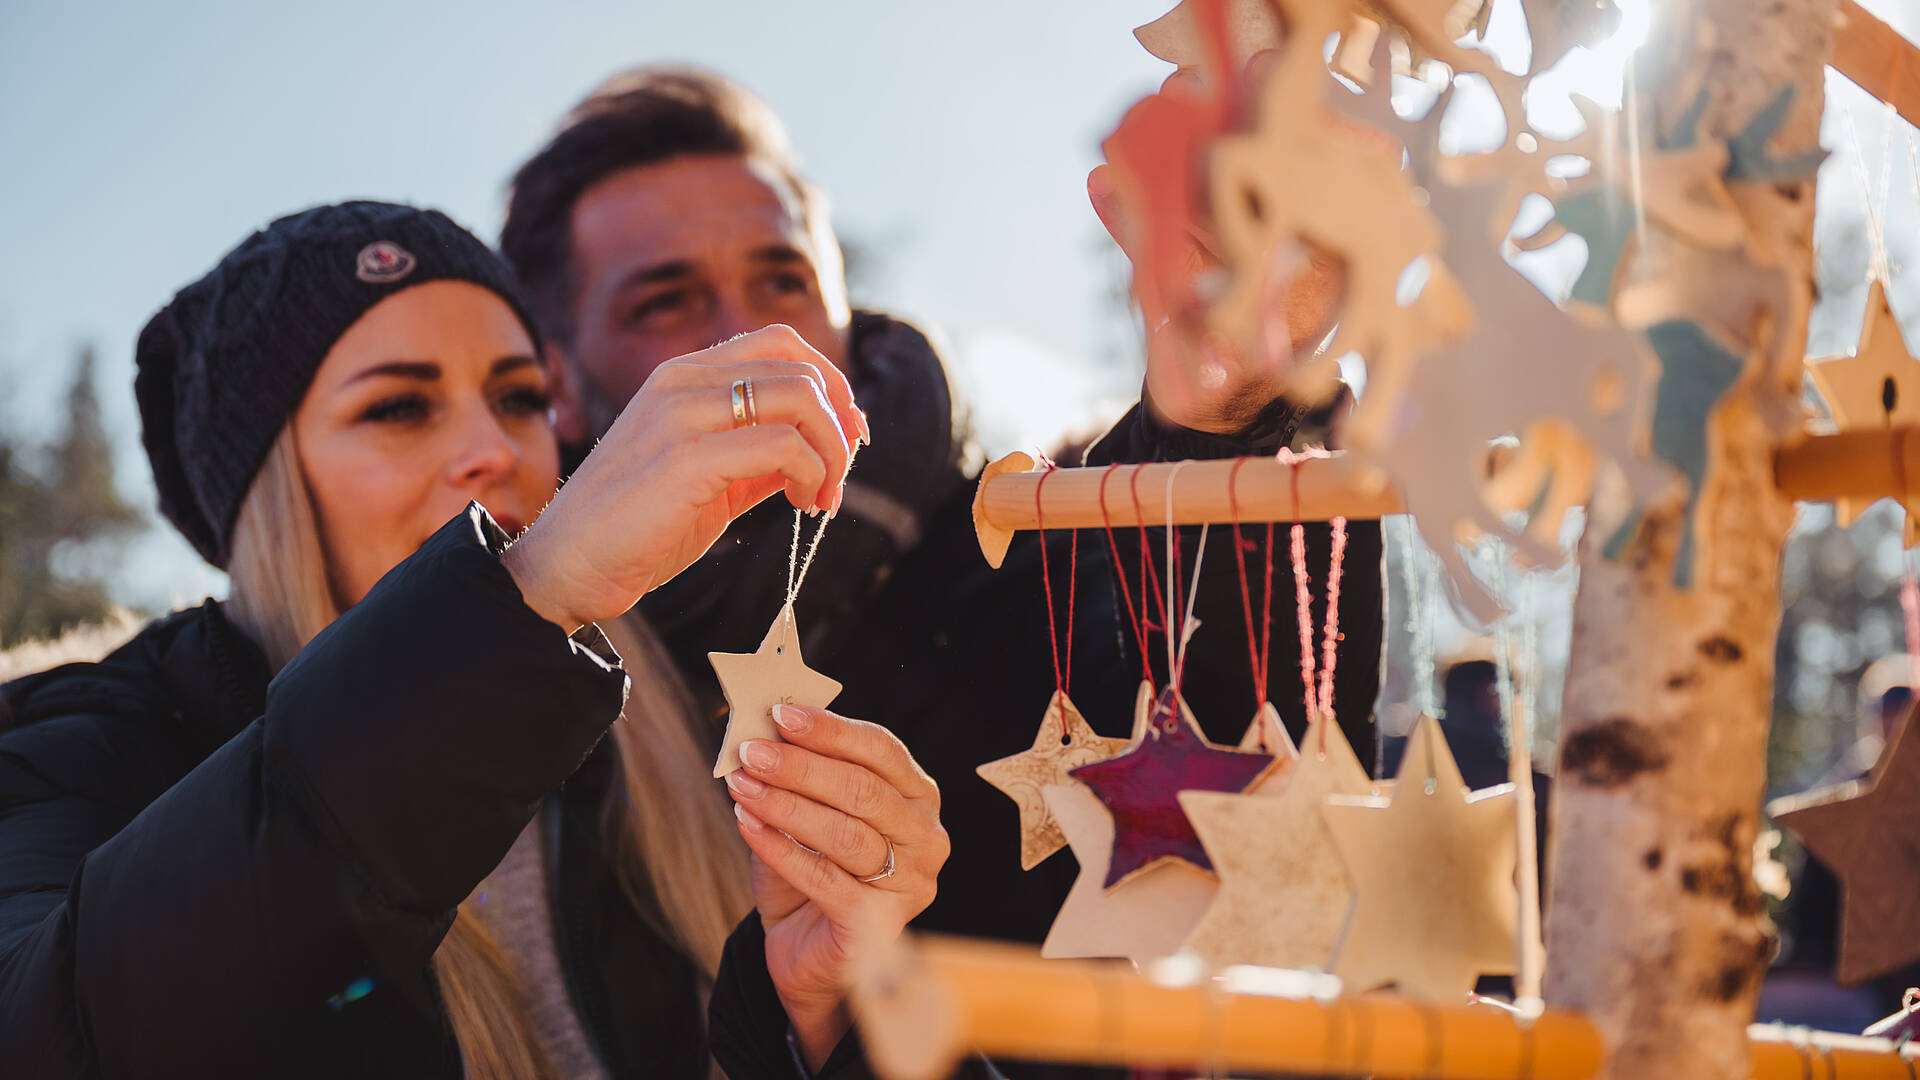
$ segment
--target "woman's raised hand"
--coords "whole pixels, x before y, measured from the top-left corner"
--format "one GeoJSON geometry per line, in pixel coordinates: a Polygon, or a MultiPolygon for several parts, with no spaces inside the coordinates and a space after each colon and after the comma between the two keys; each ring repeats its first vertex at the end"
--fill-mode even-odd
{"type": "Polygon", "coordinates": [[[663,364],[652,375],[532,527],[503,558],[533,610],[568,629],[618,615],[704,554],[735,518],[782,489],[794,507],[812,512],[837,511],[854,441],[870,433],[844,375],[788,326],[774,325],[663,364]],[[753,424],[739,424],[733,401],[733,384],[752,379],[753,424]]]}
{"type": "Polygon", "coordinates": [[[749,740],[739,747],[745,767],[726,777],[742,835],[753,853],[753,888],[765,930],[767,966],[810,1069],[817,1072],[849,1026],[845,1001],[851,961],[872,945],[891,940],[934,899],[938,874],[951,851],[947,835],[939,820],[939,790],[895,735],[883,727],[815,709],[778,704],[773,715],[787,742],[749,740]]]}

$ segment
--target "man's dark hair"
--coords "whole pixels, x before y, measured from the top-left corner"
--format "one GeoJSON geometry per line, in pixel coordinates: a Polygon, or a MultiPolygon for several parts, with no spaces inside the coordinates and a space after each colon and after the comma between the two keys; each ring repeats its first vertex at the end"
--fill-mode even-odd
{"type": "MultiPolygon", "coordinates": [[[[615,74],[569,112],[554,137],[519,169],[512,182],[500,247],[528,291],[543,332],[560,342],[571,342],[575,299],[570,224],[574,205],[588,188],[616,172],[690,155],[739,155],[771,168],[792,192],[799,220],[822,249],[815,256],[833,262],[838,250],[827,227],[824,199],[798,172],[796,156],[783,126],[768,106],[740,85],[708,72],[682,67],[642,67],[615,74]]],[[[819,267],[823,278],[837,272],[837,264],[819,267]]]]}

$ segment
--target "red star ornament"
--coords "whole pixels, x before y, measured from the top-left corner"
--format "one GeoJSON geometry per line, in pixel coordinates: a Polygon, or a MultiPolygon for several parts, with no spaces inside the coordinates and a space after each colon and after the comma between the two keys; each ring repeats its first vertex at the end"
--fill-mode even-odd
{"type": "Polygon", "coordinates": [[[1088,786],[1111,813],[1115,827],[1114,847],[1104,884],[1108,889],[1162,860],[1180,860],[1211,873],[1213,865],[1179,802],[1178,792],[1194,790],[1239,793],[1248,788],[1277,763],[1275,756],[1223,748],[1205,740],[1186,705],[1171,687],[1154,699],[1144,732],[1137,716],[1135,747],[1113,758],[1074,769],[1070,775],[1088,786]]]}

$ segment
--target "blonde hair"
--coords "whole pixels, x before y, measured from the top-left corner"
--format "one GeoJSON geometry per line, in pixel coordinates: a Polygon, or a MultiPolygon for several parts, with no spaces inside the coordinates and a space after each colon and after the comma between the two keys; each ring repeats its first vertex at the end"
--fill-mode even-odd
{"type": "MultiPolygon", "coordinates": [[[[621,783],[609,788],[603,807],[618,879],[638,911],[648,916],[658,909],[657,929],[691,958],[705,977],[699,993],[707,994],[728,934],[752,906],[746,850],[734,828],[725,793],[709,781],[711,755],[693,699],[661,644],[639,620],[630,617],[609,628],[634,683],[627,709],[610,730],[620,763],[621,783]]],[[[276,672],[341,612],[328,583],[324,546],[290,424],[276,440],[242,504],[232,540],[228,613],[261,648],[276,672]]],[[[550,1074],[534,1033],[521,975],[472,910],[468,898],[433,957],[433,967],[467,1075],[472,1080],[540,1080],[550,1074]]]]}

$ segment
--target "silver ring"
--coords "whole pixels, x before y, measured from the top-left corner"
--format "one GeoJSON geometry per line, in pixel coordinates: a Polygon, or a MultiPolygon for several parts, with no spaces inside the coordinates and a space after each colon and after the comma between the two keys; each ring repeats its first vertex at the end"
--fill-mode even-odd
{"type": "Polygon", "coordinates": [[[735,429],[753,424],[753,412],[751,402],[751,379],[734,380],[730,388],[730,399],[735,429]]]}
{"type": "Polygon", "coordinates": [[[863,884],[871,884],[892,877],[896,871],[895,850],[890,838],[883,837],[887,844],[887,853],[883,867],[874,874],[855,879],[863,884]]]}

